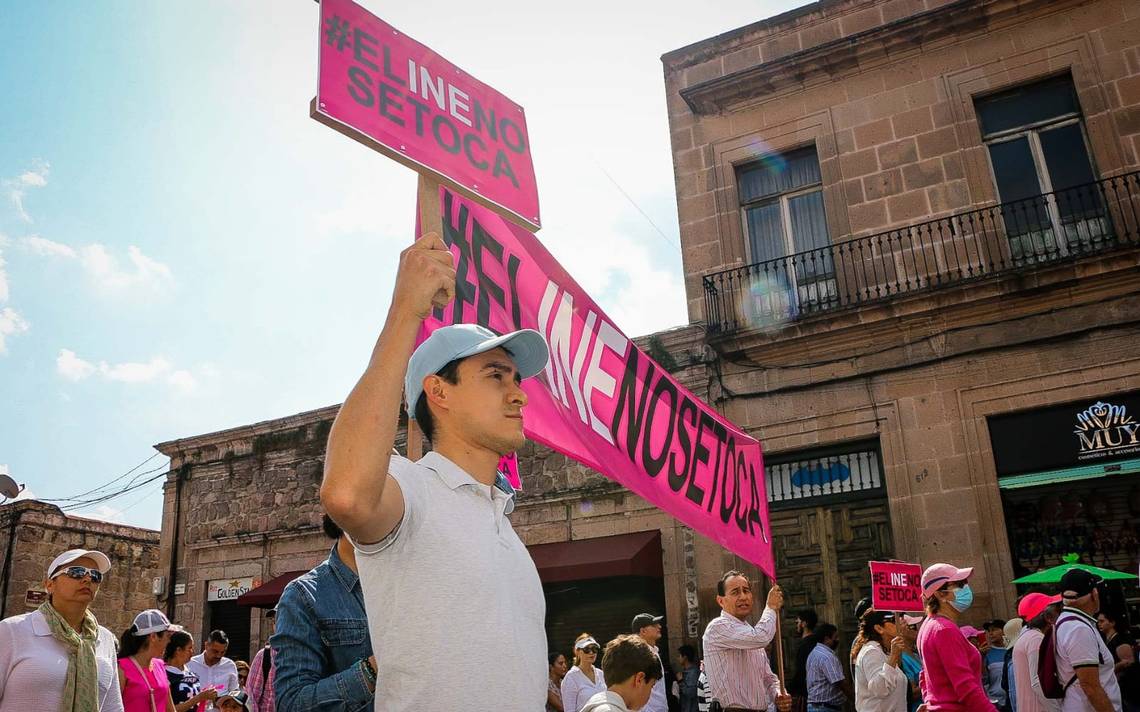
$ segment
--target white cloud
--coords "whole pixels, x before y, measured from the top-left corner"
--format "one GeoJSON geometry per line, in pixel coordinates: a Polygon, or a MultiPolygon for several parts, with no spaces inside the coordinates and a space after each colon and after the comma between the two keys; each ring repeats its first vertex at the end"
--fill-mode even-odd
{"type": "Polygon", "coordinates": [[[26,250],[40,256],[52,258],[77,259],[83,270],[97,287],[106,292],[118,293],[139,289],[162,292],[174,281],[172,271],[166,264],[144,254],[139,247],[132,245],[127,248],[127,266],[103,244],[94,243],[76,249],[69,245],[51,240],[38,235],[31,235],[21,239],[20,244],[26,250]]]}
{"type": "Polygon", "coordinates": [[[129,246],[127,252],[130,265],[126,267],[121,266],[119,260],[112,255],[104,245],[96,243],[80,248],[79,255],[84,269],[88,275],[99,287],[111,292],[120,292],[138,288],[144,288],[156,291],[163,291],[174,279],[169,267],[163,263],[145,255],[136,245],[129,246]]]}
{"type": "Polygon", "coordinates": [[[180,369],[170,373],[167,378],[168,383],[183,392],[192,392],[197,386],[197,382],[194,376],[188,371],[184,369],[180,369]]]}
{"type": "Polygon", "coordinates": [[[47,185],[47,175],[48,165],[45,163],[42,168],[35,170],[29,170],[19,176],[18,180],[21,185],[32,187],[43,187],[47,185]]]}
{"type": "Polygon", "coordinates": [[[122,519],[123,510],[119,508],[106,504],[101,504],[90,509],[77,510],[69,513],[83,518],[94,519],[114,523],[121,523],[122,519]]]}
{"type": "Polygon", "coordinates": [[[5,261],[2,252],[0,252],[0,303],[8,302],[9,296],[9,286],[7,274],[5,267],[5,261]]]}
{"type": "Polygon", "coordinates": [[[70,258],[75,258],[77,255],[76,251],[70,246],[47,239],[37,235],[31,235],[21,239],[21,245],[26,249],[40,256],[70,258]]]}
{"type": "Polygon", "coordinates": [[[102,360],[97,364],[83,359],[70,349],[61,349],[56,360],[56,371],[62,377],[75,383],[96,375],[106,381],[132,384],[155,383],[164,383],[171,386],[181,393],[191,393],[198,387],[198,381],[192,372],[186,369],[177,369],[165,358],[155,357],[145,362],[125,362],[112,364],[102,360]]]}
{"type": "Polygon", "coordinates": [[[5,307],[0,312],[0,354],[6,353],[6,337],[27,331],[29,327],[28,322],[18,313],[10,307],[5,307]]]}
{"type": "Polygon", "coordinates": [[[24,199],[29,188],[41,188],[46,186],[50,164],[45,161],[36,161],[33,168],[27,170],[15,177],[2,181],[3,186],[18,216],[24,221],[29,223],[34,222],[24,207],[24,199]]]}
{"type": "Polygon", "coordinates": [[[381,188],[372,187],[367,190],[359,188],[345,191],[336,205],[322,210],[315,214],[313,221],[315,230],[309,234],[320,241],[347,235],[372,235],[398,243],[411,241],[415,222],[415,193],[407,188],[416,186],[412,181],[397,182],[386,181],[381,188]],[[377,210],[377,193],[393,195],[393,203],[400,204],[397,198],[407,198],[403,203],[408,208],[401,210],[377,210]]]}
{"type": "Polygon", "coordinates": [[[95,365],[80,358],[73,351],[66,349],[61,349],[56,361],[57,369],[58,374],[69,380],[77,382],[90,376],[97,370],[95,365]]]}
{"type": "Polygon", "coordinates": [[[171,364],[163,358],[157,357],[147,362],[128,362],[110,365],[101,361],[99,369],[102,376],[108,380],[129,383],[139,383],[152,382],[162,375],[170,372],[171,364]]]}

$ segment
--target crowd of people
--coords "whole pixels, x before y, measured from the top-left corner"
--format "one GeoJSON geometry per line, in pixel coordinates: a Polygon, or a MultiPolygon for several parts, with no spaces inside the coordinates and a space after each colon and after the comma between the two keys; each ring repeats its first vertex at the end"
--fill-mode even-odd
{"type": "Polygon", "coordinates": [[[502,335],[471,323],[441,327],[416,346],[425,317],[455,298],[455,264],[439,235],[426,235],[401,254],[391,308],[366,369],[339,411],[329,435],[321,493],[331,550],[323,562],[288,585],[277,606],[274,633],[248,667],[227,658],[227,635],[211,632],[197,655],[194,637],[156,610],[141,611],[117,642],[89,610],[112,563],[104,553],[81,549],[64,552],[46,567],[47,600],[35,611],[0,621],[0,712],[39,710],[74,712],[248,712],[329,710],[535,712],[543,706],[560,712],[667,712],[672,688],[684,712],[839,712],[852,703],[858,712],[1039,712],[1136,712],[1137,665],[1125,620],[1101,609],[1098,579],[1079,568],[1065,575],[1059,598],[1030,593],[1019,601],[1019,622],[990,621],[980,632],[962,628],[961,617],[972,606],[971,569],[936,563],[922,574],[923,617],[857,606],[858,635],[849,655],[839,656],[839,630],[806,610],[797,614],[798,643],[790,695],[773,669],[769,648],[777,641],[785,594],[775,585],[764,596],[764,608],[752,623],[756,597],[746,574],[728,570],[715,584],[720,614],[708,623],[701,640],[704,660],[691,645],[680,649],[681,667],[668,682],[661,651],[662,617],[647,613],[634,616],[630,632],[603,644],[586,632],[573,641],[570,658],[547,649],[544,591],[534,563],[510,521],[515,492],[499,470],[500,458],[523,446],[524,381],[545,371],[550,350],[539,332],[524,330],[502,335]],[[393,454],[401,403],[434,448],[417,462],[393,454]]]}
{"type": "Polygon", "coordinates": [[[856,605],[857,635],[850,652],[850,684],[837,664],[835,625],[819,623],[814,610],[797,611],[796,626],[801,636],[795,655],[796,667],[789,680],[794,709],[815,712],[838,712],[852,703],[857,712],[1094,712],[1137,712],[1140,708],[1140,667],[1137,663],[1136,643],[1122,614],[1102,609],[1100,578],[1080,568],[1069,571],[1060,582],[1061,593],[1052,596],[1034,591],[1020,598],[1016,616],[1008,620],[992,619],[978,628],[960,623],[963,615],[974,603],[969,580],[973,569],[937,564],[926,569],[922,578],[924,613],[909,613],[875,610],[865,598],[856,605]]]}

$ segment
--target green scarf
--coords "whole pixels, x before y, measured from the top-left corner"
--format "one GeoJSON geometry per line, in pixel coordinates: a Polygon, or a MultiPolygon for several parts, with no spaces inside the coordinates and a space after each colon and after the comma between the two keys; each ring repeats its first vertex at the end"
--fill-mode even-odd
{"type": "Polygon", "coordinates": [[[99,625],[93,613],[86,611],[80,632],[76,632],[49,602],[45,602],[38,609],[48,624],[53,638],[65,646],[69,651],[67,675],[62,698],[61,712],[99,712],[98,675],[96,657],[96,646],[99,633],[99,625]]]}

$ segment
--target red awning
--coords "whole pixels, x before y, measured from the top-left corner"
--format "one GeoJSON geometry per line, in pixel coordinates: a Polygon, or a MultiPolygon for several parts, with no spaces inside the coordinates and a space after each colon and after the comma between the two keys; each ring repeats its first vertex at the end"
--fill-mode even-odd
{"type": "Polygon", "coordinates": [[[532,545],[528,547],[542,581],[547,583],[626,575],[663,577],[661,534],[659,530],[571,541],[532,545]]]}
{"type": "Polygon", "coordinates": [[[286,573],[278,576],[238,597],[236,601],[239,605],[262,608],[275,608],[284,589],[287,584],[307,572],[309,570],[300,570],[286,573]]]}

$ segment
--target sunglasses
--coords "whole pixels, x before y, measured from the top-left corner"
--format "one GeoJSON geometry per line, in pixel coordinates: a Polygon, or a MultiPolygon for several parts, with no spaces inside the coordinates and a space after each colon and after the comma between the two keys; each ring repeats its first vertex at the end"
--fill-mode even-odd
{"type": "Polygon", "coordinates": [[[585,648],[581,649],[584,653],[596,654],[600,651],[599,647],[590,646],[585,648]]]}
{"type": "Polygon", "coordinates": [[[92,583],[99,584],[103,579],[103,573],[97,569],[93,569],[80,566],[71,566],[58,571],[50,578],[54,579],[62,575],[65,575],[74,580],[81,580],[86,577],[89,577],[92,583]]]}

